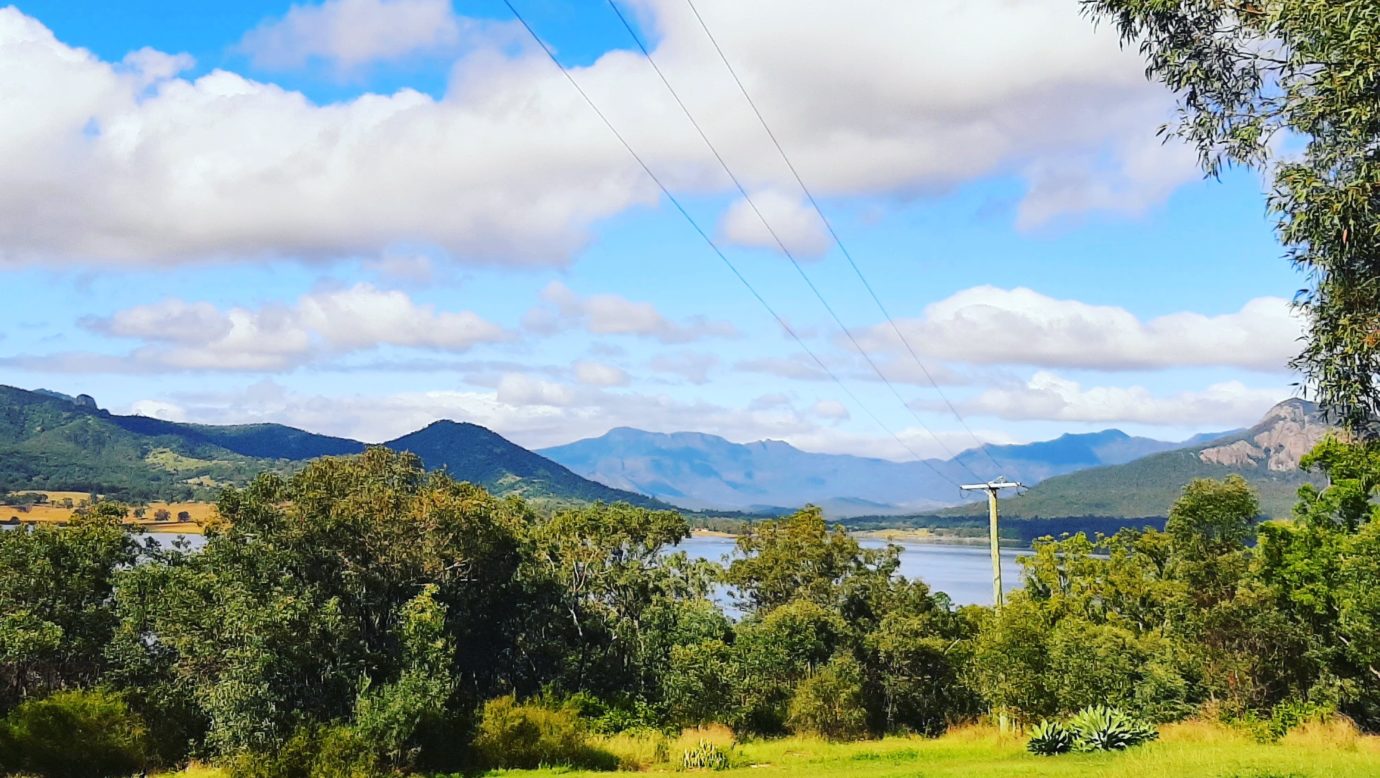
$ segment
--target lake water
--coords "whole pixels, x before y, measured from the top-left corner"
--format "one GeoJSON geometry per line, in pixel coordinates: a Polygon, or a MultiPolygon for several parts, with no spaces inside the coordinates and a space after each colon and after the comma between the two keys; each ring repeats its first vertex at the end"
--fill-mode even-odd
{"type": "MultiPolygon", "coordinates": [[[[901,542],[895,544],[902,547],[899,574],[907,578],[923,580],[933,591],[946,593],[956,605],[992,605],[992,567],[989,547],[982,545],[901,542]]],[[[734,538],[697,536],[682,542],[679,547],[692,557],[721,562],[733,552],[734,538]]],[[[1002,561],[1004,590],[1009,591],[1020,583],[1020,569],[1016,559],[1029,551],[1021,549],[1002,548],[1000,552],[1002,561]]],[[[860,542],[864,547],[881,548],[888,545],[882,541],[867,539],[860,542]]]]}
{"type": "MultiPolygon", "coordinates": [[[[956,605],[976,604],[992,605],[992,592],[990,552],[986,546],[954,544],[904,542],[896,544],[902,547],[899,573],[907,578],[923,580],[933,591],[946,593],[956,605]]],[[[684,541],[677,547],[693,558],[722,562],[734,551],[734,538],[697,536],[684,541]]],[[[1003,567],[1003,585],[1008,591],[1019,584],[1020,570],[1016,559],[1029,551],[1004,547],[1001,551],[1003,567]]],[[[170,543],[179,536],[171,533],[153,533],[148,535],[161,543],[170,543]]],[[[199,548],[205,543],[201,535],[186,535],[186,539],[192,548],[199,548]]],[[[882,541],[867,539],[861,542],[865,547],[880,548],[887,544],[882,541]]],[[[721,593],[719,599],[726,599],[721,593]]]]}

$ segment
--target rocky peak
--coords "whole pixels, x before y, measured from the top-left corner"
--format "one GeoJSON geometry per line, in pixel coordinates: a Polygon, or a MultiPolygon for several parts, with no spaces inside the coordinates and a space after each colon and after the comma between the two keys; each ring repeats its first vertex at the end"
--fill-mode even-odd
{"type": "Polygon", "coordinates": [[[1302,457],[1309,451],[1332,429],[1324,420],[1316,404],[1308,401],[1292,398],[1276,405],[1254,426],[1239,436],[1204,449],[1198,454],[1202,462],[1237,468],[1263,467],[1271,471],[1280,472],[1296,470],[1302,457]]]}

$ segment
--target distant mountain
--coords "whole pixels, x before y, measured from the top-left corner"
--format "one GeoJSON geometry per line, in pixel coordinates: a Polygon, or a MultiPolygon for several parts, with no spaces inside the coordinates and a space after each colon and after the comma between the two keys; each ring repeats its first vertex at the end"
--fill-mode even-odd
{"type": "Polygon", "coordinates": [[[119,492],[147,498],[162,495],[186,496],[220,484],[241,482],[264,470],[286,470],[287,461],[249,457],[176,429],[177,424],[141,430],[125,428],[130,417],[113,416],[96,408],[94,402],[48,393],[37,393],[0,385],[0,490],[33,489],[119,492]]]}
{"type": "Polygon", "coordinates": [[[1052,440],[1014,445],[988,445],[960,453],[955,459],[983,472],[993,466],[982,450],[990,452],[1005,475],[1027,484],[1034,484],[1051,477],[1093,467],[1123,464],[1153,454],[1194,445],[1199,441],[1219,438],[1222,433],[1195,436],[1187,441],[1171,442],[1129,435],[1115,428],[1092,433],[1066,434],[1052,440]]]}
{"type": "MultiPolygon", "coordinates": [[[[602,436],[538,451],[583,476],[617,488],[639,491],[689,509],[717,508],[768,512],[812,502],[835,516],[917,512],[958,503],[963,499],[951,482],[974,480],[970,470],[989,478],[998,475],[981,448],[962,452],[953,460],[934,459],[901,463],[875,458],[805,452],[778,440],[739,444],[714,435],[693,432],[657,433],[618,427],[602,436]]],[[[985,447],[1001,466],[1002,474],[1027,483],[1089,467],[1127,462],[1148,454],[1170,450],[1183,444],[1130,436],[1116,429],[1093,433],[1064,435],[1054,440],[1028,444],[985,447]]]]}
{"type": "MultiPolygon", "coordinates": [[[[1234,472],[1243,476],[1257,489],[1264,514],[1277,517],[1289,515],[1299,486],[1305,482],[1320,483],[1319,477],[1298,470],[1299,460],[1331,429],[1314,403],[1292,398],[1272,407],[1256,425],[1178,450],[1151,455],[1117,466],[1088,469],[1046,480],[1024,494],[1002,501],[1002,513],[1008,517],[1049,518],[1084,516],[1130,517],[1164,516],[1185,485],[1195,478],[1222,478],[1234,472]]],[[[955,514],[973,512],[962,508],[945,512],[955,514]]]]}
{"type": "MultiPolygon", "coordinates": [[[[0,386],[0,492],[24,489],[95,491],[140,499],[160,497],[209,497],[222,485],[244,483],[265,470],[290,473],[315,457],[359,453],[367,447],[362,442],[316,434],[278,424],[219,426],[181,423],[141,416],[120,416],[99,409],[92,398],[0,386]]],[[[445,468],[455,478],[476,483],[498,494],[517,494],[542,502],[626,501],[649,506],[662,505],[642,495],[617,490],[588,480],[473,423],[441,422],[383,445],[418,454],[429,469],[445,468]]]]}
{"type": "Polygon", "coordinates": [[[613,488],[581,477],[560,464],[514,444],[496,433],[479,425],[444,420],[435,422],[420,430],[383,444],[388,448],[416,453],[430,469],[445,469],[456,478],[478,484],[497,494],[517,494],[529,499],[551,499],[590,502],[596,501],[615,502],[621,501],[652,507],[668,507],[641,494],[613,488]]]}

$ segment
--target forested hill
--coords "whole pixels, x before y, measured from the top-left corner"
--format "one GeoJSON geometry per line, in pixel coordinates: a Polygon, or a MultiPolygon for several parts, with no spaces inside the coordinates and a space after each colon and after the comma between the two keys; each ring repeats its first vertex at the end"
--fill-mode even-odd
{"type": "Polygon", "coordinates": [[[587,502],[623,502],[650,507],[670,507],[653,499],[631,491],[616,489],[582,477],[561,465],[511,442],[494,432],[479,425],[443,420],[384,444],[389,449],[416,453],[430,469],[444,468],[457,477],[482,485],[497,494],[518,494],[527,499],[554,499],[587,502]]]}
{"type": "MultiPolygon", "coordinates": [[[[1048,479],[1021,495],[1002,500],[1002,512],[1006,517],[1045,518],[1094,516],[1111,517],[1164,516],[1185,485],[1196,478],[1222,478],[1233,473],[1243,476],[1258,492],[1263,512],[1272,517],[1289,516],[1298,487],[1306,481],[1319,482],[1319,477],[1299,470],[1299,460],[1331,429],[1314,403],[1292,398],[1273,407],[1258,423],[1248,429],[1188,448],[1151,455],[1122,465],[1089,469],[1048,479]]],[[[982,508],[964,506],[944,512],[953,515],[981,513],[982,508]]]]}
{"type": "MultiPolygon", "coordinates": [[[[141,416],[121,416],[99,409],[94,399],[0,386],[0,492],[25,489],[93,491],[133,498],[209,498],[223,485],[243,484],[262,471],[292,472],[310,458],[363,452],[366,443],[318,434],[282,425],[262,424],[221,426],[179,423],[141,416]]],[[[438,421],[429,427],[383,444],[392,449],[417,453],[429,469],[446,469],[453,477],[481,485],[498,495],[516,494],[541,502],[623,501],[654,507],[662,505],[649,497],[592,482],[477,425],[438,421]]]]}

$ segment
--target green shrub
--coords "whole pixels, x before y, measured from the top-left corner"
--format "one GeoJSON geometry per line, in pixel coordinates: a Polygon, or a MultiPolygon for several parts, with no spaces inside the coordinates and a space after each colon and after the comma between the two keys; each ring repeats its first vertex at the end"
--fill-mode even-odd
{"type": "Polygon", "coordinates": [[[0,772],[22,773],[47,778],[99,778],[130,775],[146,767],[150,751],[148,734],[144,722],[129,709],[122,697],[107,690],[60,692],[44,699],[25,702],[9,713],[0,723],[0,772]]]}
{"type": "Polygon", "coordinates": [[[1027,748],[1029,752],[1039,755],[1053,755],[1066,753],[1072,750],[1074,745],[1074,734],[1065,726],[1061,723],[1056,721],[1043,720],[1031,730],[1027,748]]]}
{"type": "Polygon", "coordinates": [[[381,778],[388,773],[364,745],[359,735],[348,725],[308,725],[300,727],[274,752],[242,752],[227,761],[226,768],[232,778],[381,778]]]}
{"type": "Polygon", "coordinates": [[[1154,728],[1135,719],[1117,709],[1095,704],[1081,710],[1069,720],[1068,726],[1074,735],[1074,749],[1080,751],[1095,751],[1122,750],[1158,738],[1158,733],[1154,728]]]}
{"type": "Polygon", "coordinates": [[[682,769],[727,770],[730,766],[730,760],[728,754],[713,743],[707,740],[701,740],[697,745],[683,752],[681,763],[682,769]]]}
{"type": "Polygon", "coordinates": [[[617,757],[590,744],[586,727],[573,706],[554,707],[538,704],[519,704],[512,695],[491,700],[485,704],[474,742],[474,748],[484,765],[493,768],[533,769],[546,766],[566,766],[593,769],[615,769],[619,763],[617,757]]]}
{"type": "Polygon", "coordinates": [[[789,727],[795,732],[812,734],[836,741],[859,739],[866,734],[867,716],[862,685],[862,670],[856,660],[846,655],[835,658],[817,672],[800,682],[790,702],[788,720],[789,727]]]}

